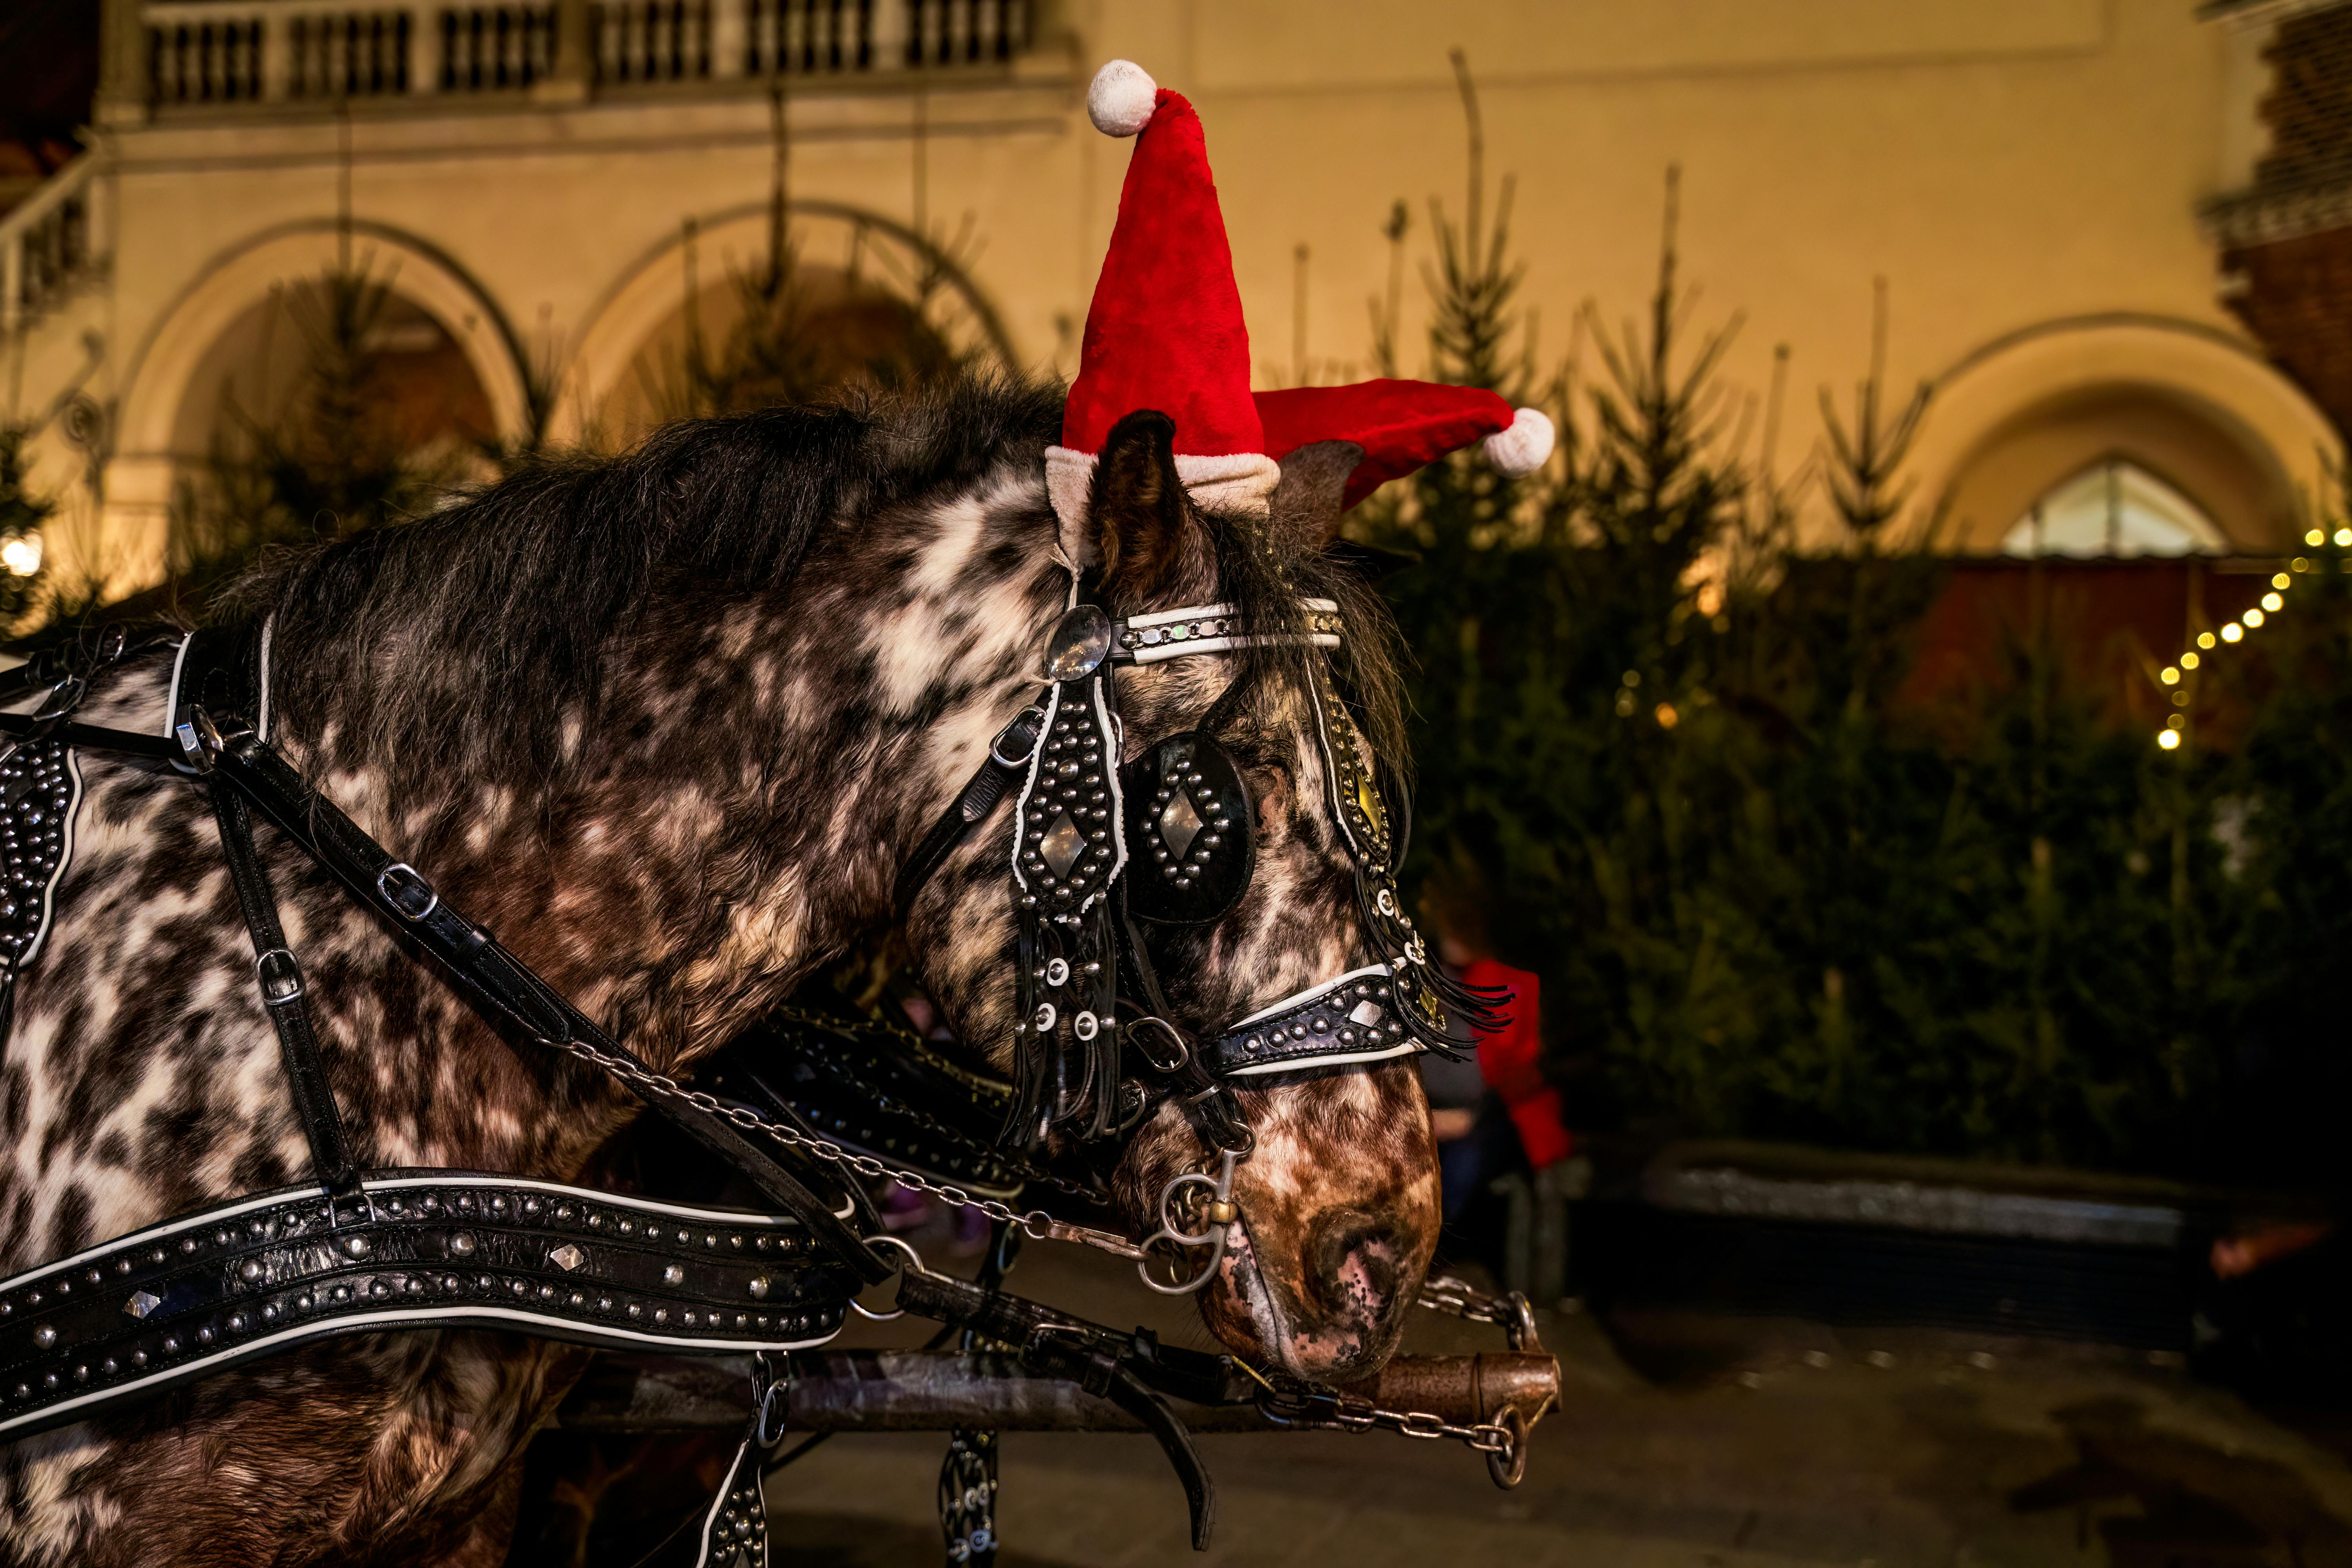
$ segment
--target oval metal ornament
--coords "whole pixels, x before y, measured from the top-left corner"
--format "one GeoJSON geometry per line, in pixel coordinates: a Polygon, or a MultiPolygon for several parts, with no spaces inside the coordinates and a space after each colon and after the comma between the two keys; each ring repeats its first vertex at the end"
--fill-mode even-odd
{"type": "Polygon", "coordinates": [[[1049,636],[1045,651],[1044,678],[1057,683],[1082,679],[1098,668],[1111,652],[1112,625],[1103,609],[1092,605],[1079,605],[1065,614],[1049,636]]]}

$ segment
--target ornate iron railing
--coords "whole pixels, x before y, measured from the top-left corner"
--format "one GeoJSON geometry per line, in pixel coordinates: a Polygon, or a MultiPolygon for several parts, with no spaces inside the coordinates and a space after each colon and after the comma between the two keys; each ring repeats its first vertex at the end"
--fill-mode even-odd
{"type": "Polygon", "coordinates": [[[571,5],[436,0],[156,0],[145,6],[147,94],[151,104],[167,110],[287,103],[341,103],[512,91],[570,77],[597,94],[684,83],[745,83],[772,77],[845,79],[909,72],[966,72],[1010,64],[1031,42],[1031,0],[587,0],[571,5]]]}

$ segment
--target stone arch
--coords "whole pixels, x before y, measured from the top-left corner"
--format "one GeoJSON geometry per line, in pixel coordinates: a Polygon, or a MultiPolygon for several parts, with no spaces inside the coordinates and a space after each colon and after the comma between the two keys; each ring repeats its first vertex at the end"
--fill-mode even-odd
{"type": "MultiPolygon", "coordinates": [[[[689,288],[705,294],[731,268],[759,265],[768,254],[772,214],[766,202],[750,202],[697,220],[634,260],[586,315],[556,385],[549,433],[557,442],[610,442],[631,433],[603,428],[605,415],[625,394],[644,350],[680,316],[689,288]]],[[[922,304],[923,322],[956,349],[1013,365],[1013,348],[994,307],[955,258],[894,220],[842,203],[794,200],[787,207],[792,246],[802,265],[834,279],[871,274],[889,284],[917,274],[930,279],[933,287],[922,304]]]]}
{"type": "Polygon", "coordinates": [[[1935,397],[1911,466],[1927,514],[1940,517],[1946,547],[1967,552],[1990,551],[2023,510],[2070,476],[2107,459],[2128,460],[2191,499],[2228,536],[2233,549],[2262,554],[2284,547],[2298,536],[2342,449],[2341,438],[2314,404],[2251,347],[2223,331],[2165,317],[2111,315],[2052,321],[2004,336],[1965,356],[1934,381],[1935,397]]]}
{"type": "Polygon", "coordinates": [[[150,581],[160,571],[172,493],[184,464],[203,454],[190,448],[190,399],[202,394],[221,342],[289,286],[316,278],[346,260],[368,259],[375,275],[388,279],[398,297],[431,318],[457,346],[483,397],[495,437],[520,442],[531,433],[536,410],[520,347],[504,313],[480,285],[447,257],[424,240],[380,224],[316,219],[288,224],[259,232],[212,258],[156,317],[129,358],[113,424],[112,453],[107,470],[105,543],[120,559],[104,564],[104,576],[121,582],[150,581]]]}

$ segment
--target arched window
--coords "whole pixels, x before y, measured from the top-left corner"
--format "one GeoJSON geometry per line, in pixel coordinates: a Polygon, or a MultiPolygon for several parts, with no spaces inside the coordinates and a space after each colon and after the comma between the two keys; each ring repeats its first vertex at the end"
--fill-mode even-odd
{"type": "Polygon", "coordinates": [[[2016,556],[2123,557],[2227,553],[2227,537],[2195,502],[2158,478],[2127,460],[2112,457],[2075,474],[2042,495],[2009,528],[2001,542],[2002,552],[2016,556]]]}

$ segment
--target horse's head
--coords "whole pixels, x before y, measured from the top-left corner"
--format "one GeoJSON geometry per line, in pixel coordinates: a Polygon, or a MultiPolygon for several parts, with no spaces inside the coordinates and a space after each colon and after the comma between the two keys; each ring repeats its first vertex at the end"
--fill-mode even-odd
{"type": "MultiPolygon", "coordinates": [[[[1001,812],[916,900],[908,931],[932,988],[965,1037],[1003,1043],[1007,1064],[1029,1088],[1030,1125],[1065,1155],[1108,1167],[1111,1191],[1139,1235],[1161,1225],[1167,1184],[1188,1173],[1217,1171],[1220,1145],[1246,1147],[1232,1189],[1241,1216],[1199,1301],[1217,1337],[1297,1373],[1336,1377],[1375,1369],[1393,1350],[1436,1240],[1440,1212],[1434,1147],[1413,1058],[1422,1043],[1465,1028],[1460,996],[1447,1023],[1440,979],[1395,902],[1391,823],[1400,810],[1398,706],[1390,635],[1378,600],[1324,554],[1346,460],[1289,463],[1268,520],[1205,512],[1188,497],[1171,456],[1171,421],[1146,412],[1122,421],[1100,451],[1085,525],[1063,524],[1061,549],[1085,573],[1082,595],[1149,646],[1102,684],[1109,715],[1095,716],[1082,687],[1066,684],[1014,812],[1018,854],[1001,812]],[[1223,605],[1223,629],[1153,622],[1155,613],[1223,605]],[[1117,750],[1123,811],[1113,809],[1097,749],[1117,750]],[[1076,814],[1056,857],[1053,836],[1066,806],[1076,814]],[[1105,881],[1115,855],[1125,858],[1124,883],[1105,881]]],[[[1177,1205],[1187,1230],[1214,1223],[1204,1205],[1177,1205]]]]}

